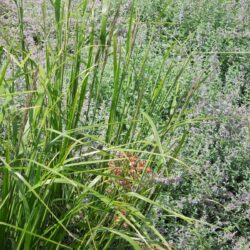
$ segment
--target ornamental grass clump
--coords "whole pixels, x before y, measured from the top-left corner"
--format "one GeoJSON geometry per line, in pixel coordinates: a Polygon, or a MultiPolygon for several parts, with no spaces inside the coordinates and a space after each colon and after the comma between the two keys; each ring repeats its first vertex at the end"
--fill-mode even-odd
{"type": "Polygon", "coordinates": [[[156,23],[147,23],[148,37],[146,47],[137,43],[137,36],[141,23],[137,2],[133,1],[123,20],[117,21],[123,5],[119,3],[114,5],[110,0],[104,0],[98,5],[93,1],[84,0],[78,1],[64,0],[44,1],[38,6],[41,10],[37,16],[41,31],[39,50],[27,44],[27,32],[24,20],[26,1],[15,0],[15,9],[18,16],[17,31],[18,39],[12,40],[8,36],[1,37],[5,42],[0,45],[0,58],[1,62],[0,75],[0,134],[0,188],[1,192],[0,217],[0,246],[5,249],[120,249],[132,247],[136,249],[149,249],[153,245],[158,249],[171,249],[167,239],[162,236],[147,215],[152,206],[160,206],[169,216],[173,216],[191,224],[193,220],[156,202],[157,195],[161,189],[161,184],[149,182],[153,175],[169,176],[176,165],[180,168],[186,166],[178,157],[189,128],[190,120],[186,121],[186,113],[192,95],[202,81],[202,76],[188,88],[179,81],[188,61],[175,67],[171,51],[177,44],[171,44],[161,59],[152,62],[149,60],[154,38],[157,34],[157,25],[167,24],[161,17],[161,13],[157,13],[156,23]],[[154,79],[147,72],[153,69],[154,79]],[[117,157],[113,152],[121,152],[117,157]]]}

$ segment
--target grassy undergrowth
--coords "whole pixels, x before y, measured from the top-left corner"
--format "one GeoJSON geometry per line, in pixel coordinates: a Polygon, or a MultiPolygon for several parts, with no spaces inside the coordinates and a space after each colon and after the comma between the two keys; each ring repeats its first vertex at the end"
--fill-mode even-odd
{"type": "Polygon", "coordinates": [[[168,239],[159,232],[150,218],[149,213],[153,207],[159,207],[168,215],[191,225],[201,223],[157,202],[157,198],[162,189],[162,182],[177,183],[180,177],[173,175],[174,169],[179,168],[191,173],[193,169],[177,158],[188,134],[190,125],[200,118],[188,119],[191,97],[204,79],[202,71],[191,85],[183,84],[182,75],[189,63],[190,57],[183,62],[176,63],[170,52],[181,50],[180,46],[175,42],[169,44],[162,56],[153,59],[154,40],[157,35],[157,25],[172,25],[162,18],[162,12],[166,10],[170,2],[166,2],[164,8],[158,13],[154,23],[140,20],[140,9],[135,1],[126,7],[125,18],[120,20],[120,9],[124,7],[107,0],[100,3],[84,0],[75,2],[70,0],[43,1],[41,6],[42,20],[40,24],[42,45],[40,49],[39,58],[35,57],[33,51],[28,48],[25,35],[24,8],[22,0],[15,0],[18,22],[18,39],[10,41],[8,36],[3,36],[5,43],[0,48],[1,60],[0,83],[1,107],[0,119],[1,139],[1,168],[0,245],[6,249],[127,249],[171,249],[168,239]],[[138,35],[142,25],[147,25],[148,42],[142,45],[138,35]]]}

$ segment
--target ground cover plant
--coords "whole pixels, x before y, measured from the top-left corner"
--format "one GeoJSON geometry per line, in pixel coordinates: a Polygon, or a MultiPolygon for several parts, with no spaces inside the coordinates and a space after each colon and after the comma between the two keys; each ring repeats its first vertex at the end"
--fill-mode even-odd
{"type": "Polygon", "coordinates": [[[249,238],[249,123],[247,115],[249,111],[249,62],[246,56],[249,50],[248,21],[249,4],[244,1],[215,3],[215,1],[127,1],[53,0],[29,1],[17,0],[0,2],[0,133],[0,245],[5,249],[246,249],[249,238]]]}
{"type": "MultiPolygon", "coordinates": [[[[185,215],[208,221],[221,227],[226,230],[202,227],[198,229],[200,233],[199,237],[192,235],[188,229],[177,221],[165,219],[161,211],[157,211],[157,218],[161,214],[159,223],[162,232],[169,236],[172,232],[172,240],[177,248],[197,249],[197,246],[206,249],[249,249],[249,243],[249,113],[249,92],[250,88],[249,75],[249,12],[250,8],[249,1],[200,1],[176,1],[166,13],[166,17],[169,21],[173,21],[176,25],[165,28],[161,27],[162,39],[176,39],[183,42],[188,38],[187,46],[182,47],[187,51],[193,51],[195,57],[190,68],[184,72],[184,79],[192,78],[193,73],[207,67],[210,74],[207,80],[202,85],[197,93],[198,101],[195,105],[190,117],[201,116],[212,117],[216,119],[204,121],[191,127],[187,141],[180,157],[187,163],[193,166],[200,179],[189,175],[184,177],[183,183],[174,189],[175,195],[168,195],[168,192],[162,194],[161,201],[179,208],[185,215]]],[[[152,16],[154,4],[150,6],[152,16]]],[[[158,42],[158,48],[164,47],[158,42]]]]}

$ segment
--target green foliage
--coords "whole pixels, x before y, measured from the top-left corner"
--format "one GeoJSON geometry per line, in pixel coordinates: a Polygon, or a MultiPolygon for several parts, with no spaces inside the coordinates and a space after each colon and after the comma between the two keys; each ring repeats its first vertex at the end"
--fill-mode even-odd
{"type": "Polygon", "coordinates": [[[249,122],[248,118],[250,97],[249,74],[249,29],[248,15],[250,7],[248,1],[159,1],[107,1],[72,0],[56,1],[41,1],[41,11],[34,6],[30,8],[28,1],[17,0],[13,6],[4,5],[0,11],[0,69],[0,245],[7,249],[200,249],[244,249],[249,239],[249,122]],[[27,19],[31,11],[35,11],[39,25],[35,25],[35,18],[27,19]]]}

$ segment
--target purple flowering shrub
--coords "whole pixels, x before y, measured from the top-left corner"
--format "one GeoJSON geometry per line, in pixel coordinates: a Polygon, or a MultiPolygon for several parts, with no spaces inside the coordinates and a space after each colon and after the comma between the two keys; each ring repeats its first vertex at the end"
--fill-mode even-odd
{"type": "Polygon", "coordinates": [[[191,119],[201,117],[205,119],[201,122],[192,124],[188,127],[189,135],[180,157],[190,167],[190,171],[183,168],[181,174],[178,165],[172,173],[182,176],[182,181],[177,185],[169,185],[164,187],[163,191],[159,196],[159,201],[163,204],[171,204],[172,208],[185,215],[210,224],[206,225],[201,224],[189,225],[175,218],[171,218],[160,209],[156,209],[154,215],[156,219],[155,223],[167,239],[171,240],[176,249],[249,249],[250,186],[249,181],[250,173],[249,169],[250,159],[250,77],[249,46],[249,19],[250,3],[246,1],[235,1],[222,3],[194,1],[179,1],[174,5],[170,5],[170,12],[166,13],[166,18],[177,23],[177,25],[168,29],[159,28],[164,35],[169,35],[169,40],[174,38],[184,41],[189,35],[189,39],[183,47],[183,58],[190,53],[194,54],[181,79],[189,84],[197,73],[204,71],[208,78],[201,86],[193,102],[193,106],[187,116],[191,119]]]}

